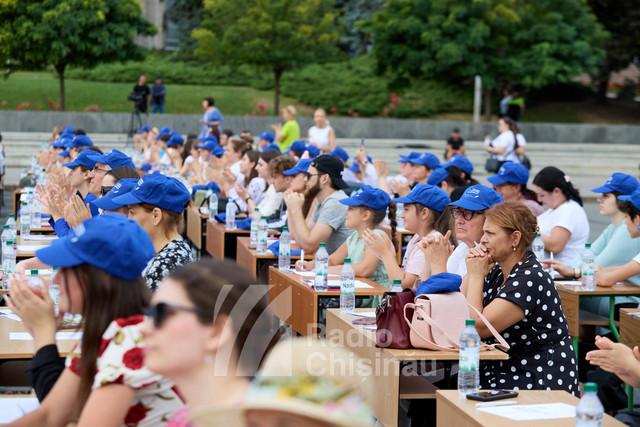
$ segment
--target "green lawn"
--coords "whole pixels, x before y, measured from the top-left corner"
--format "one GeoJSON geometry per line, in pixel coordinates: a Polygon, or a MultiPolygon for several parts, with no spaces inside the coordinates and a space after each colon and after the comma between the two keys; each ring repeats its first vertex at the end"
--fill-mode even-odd
{"type": "MultiPolygon", "coordinates": [[[[166,112],[177,114],[200,114],[202,110],[202,98],[212,95],[223,114],[230,115],[261,114],[257,109],[258,104],[264,104],[268,115],[273,115],[273,92],[245,87],[178,85],[167,84],[166,112]]],[[[49,107],[50,101],[57,105],[59,96],[59,83],[55,73],[37,72],[20,72],[12,74],[8,79],[0,79],[0,109],[9,110],[16,110],[20,104],[31,103],[30,108],[23,104],[23,108],[34,112],[40,107],[44,112],[54,107],[49,107]]],[[[101,112],[131,112],[132,102],[126,99],[135,84],[94,82],[74,80],[65,80],[66,92],[66,111],[81,111],[90,106],[96,106],[101,112]]],[[[294,104],[303,115],[311,115],[312,108],[295,102],[292,98],[281,97],[280,101],[281,105],[294,104]]]]}

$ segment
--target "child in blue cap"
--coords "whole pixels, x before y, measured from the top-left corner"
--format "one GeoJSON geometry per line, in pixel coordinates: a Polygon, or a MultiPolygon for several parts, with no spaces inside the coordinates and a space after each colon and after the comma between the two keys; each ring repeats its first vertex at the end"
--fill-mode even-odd
{"type": "Polygon", "coordinates": [[[140,330],[150,295],[141,276],[142,271],[154,254],[153,244],[146,233],[139,225],[119,214],[105,214],[86,221],[73,234],[55,241],[48,247],[38,250],[35,255],[45,264],[60,267],[53,280],[60,288],[59,313],[83,314],[83,334],[81,342],[68,355],[65,364],[60,363],[55,340],[56,322],[53,302],[48,292],[35,291],[29,287],[24,276],[16,276],[11,282],[11,295],[7,299],[9,306],[33,332],[36,352],[30,370],[37,395],[42,401],[39,408],[25,415],[19,422],[25,425],[65,425],[79,418],[80,424],[95,425],[103,424],[118,425],[136,424],[143,419],[151,425],[159,424],[183,405],[171,382],[159,375],[150,372],[143,363],[144,345],[140,330]]]}
{"type": "Polygon", "coordinates": [[[527,183],[529,178],[529,170],[523,165],[519,163],[509,162],[505,162],[500,168],[497,174],[486,179],[494,186],[495,190],[502,195],[505,201],[518,201],[526,205],[536,217],[543,213],[544,209],[538,201],[538,198],[535,192],[527,187],[527,183]]]}
{"type": "Polygon", "coordinates": [[[183,264],[194,261],[194,257],[189,245],[183,240],[180,234],[184,225],[183,212],[190,202],[191,195],[184,185],[177,179],[156,173],[143,176],[131,192],[110,199],[114,203],[128,206],[129,218],[136,220],[148,234],[152,241],[156,254],[142,274],[145,279],[149,288],[154,291],[161,280],[174,269],[183,264]]]}
{"type": "Polygon", "coordinates": [[[367,230],[364,233],[364,239],[367,247],[374,251],[384,264],[388,275],[391,280],[402,280],[402,288],[410,288],[430,277],[432,273],[430,263],[425,261],[425,257],[419,246],[420,241],[427,236],[450,236],[452,225],[451,217],[448,212],[443,212],[450,201],[449,196],[442,190],[434,186],[426,184],[418,184],[407,196],[395,199],[395,203],[403,203],[404,207],[402,216],[406,229],[416,234],[409,240],[401,268],[397,263],[396,252],[390,250],[386,234],[380,235],[367,230]]]}
{"type": "MultiPolygon", "coordinates": [[[[357,277],[365,277],[391,289],[392,285],[384,265],[373,251],[366,246],[363,236],[366,230],[371,230],[376,236],[386,235],[385,231],[378,228],[387,215],[391,221],[391,235],[395,236],[396,226],[395,213],[396,215],[395,203],[391,203],[389,196],[383,191],[364,184],[360,189],[350,197],[339,201],[342,204],[347,206],[345,213],[346,220],[345,225],[355,231],[347,239],[329,258],[329,266],[336,266],[340,268],[333,268],[334,272],[339,271],[345,259],[350,257],[357,277]]],[[[311,271],[315,268],[315,261],[296,261],[296,269],[311,271]]],[[[389,243],[389,250],[395,252],[397,243],[389,243]]]]}

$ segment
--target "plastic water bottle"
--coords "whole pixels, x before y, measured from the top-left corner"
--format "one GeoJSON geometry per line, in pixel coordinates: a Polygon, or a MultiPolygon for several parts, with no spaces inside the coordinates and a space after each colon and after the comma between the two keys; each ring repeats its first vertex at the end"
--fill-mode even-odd
{"type": "Polygon", "coordinates": [[[290,256],[291,246],[291,237],[287,227],[284,227],[279,239],[279,251],[278,262],[279,270],[283,270],[286,271],[290,269],[291,260],[290,256]]]}
{"type": "Polygon", "coordinates": [[[400,279],[394,279],[393,281],[393,285],[391,291],[392,292],[401,292],[403,291],[402,286],[402,280],[400,279]]]}
{"type": "Polygon", "coordinates": [[[30,212],[31,216],[31,228],[40,228],[41,226],[41,203],[34,197],[31,201],[31,208],[30,212]]]}
{"type": "Polygon", "coordinates": [[[31,158],[31,163],[30,165],[32,173],[33,171],[34,173],[36,169],[38,164],[37,160],[35,155],[32,155],[31,158]]]}
{"type": "Polygon", "coordinates": [[[591,249],[591,243],[585,243],[585,249],[582,254],[582,285],[588,290],[593,290],[595,287],[595,280],[594,276],[595,264],[595,256],[591,249]]]}
{"type": "Polygon", "coordinates": [[[42,290],[43,288],[43,284],[41,279],[39,278],[37,269],[33,269],[31,270],[30,271],[30,275],[28,280],[28,284],[32,289],[37,290],[42,290]]]}
{"type": "Polygon", "coordinates": [[[268,225],[266,220],[266,216],[262,216],[258,224],[257,236],[256,251],[260,254],[264,254],[267,252],[268,244],[268,225]]]}
{"type": "Polygon", "coordinates": [[[541,235],[542,234],[538,233],[532,244],[532,250],[534,254],[538,260],[542,260],[545,259],[544,248],[544,243],[542,240],[541,235]]]}
{"type": "Polygon", "coordinates": [[[344,258],[344,264],[341,269],[340,274],[340,308],[342,313],[353,313],[355,306],[355,272],[351,263],[351,258],[344,258]]]}
{"type": "Polygon", "coordinates": [[[236,206],[234,202],[233,201],[229,201],[226,206],[226,229],[229,230],[235,230],[236,227],[235,222],[236,206]]]}
{"type": "Polygon", "coordinates": [[[215,217],[218,213],[218,195],[214,192],[213,191],[209,197],[209,220],[215,221],[215,217]]]}
{"type": "Polygon", "coordinates": [[[251,218],[250,233],[250,246],[256,246],[258,239],[258,224],[261,220],[261,216],[258,208],[255,208],[251,218]]]}
{"type": "Polygon", "coordinates": [[[27,176],[28,175],[27,168],[26,166],[23,166],[21,172],[20,179],[21,179],[27,176]]]}
{"type": "Polygon", "coordinates": [[[402,217],[403,211],[403,204],[401,203],[397,203],[396,206],[396,216],[397,228],[404,228],[404,221],[402,217]]]}
{"type": "Polygon", "coordinates": [[[594,383],[584,383],[584,393],[576,408],[576,426],[585,427],[601,427],[604,415],[604,409],[597,395],[598,384],[594,383]]]}
{"type": "Polygon", "coordinates": [[[5,224],[3,228],[2,234],[0,235],[0,239],[3,249],[7,240],[11,240],[13,241],[12,233],[9,225],[5,224]]]}
{"type": "Polygon", "coordinates": [[[25,239],[24,238],[30,235],[31,222],[31,218],[29,206],[27,202],[23,202],[22,205],[20,215],[20,230],[21,238],[25,239]]]}
{"type": "Polygon", "coordinates": [[[4,290],[9,290],[9,275],[16,272],[16,253],[13,247],[13,241],[7,240],[2,248],[2,263],[3,273],[2,286],[4,290]]]}
{"type": "Polygon", "coordinates": [[[14,249],[17,249],[17,225],[14,214],[12,212],[8,217],[6,224],[9,225],[11,232],[11,240],[13,240],[13,245],[14,249]]]}
{"type": "Polygon", "coordinates": [[[315,255],[315,273],[314,286],[315,290],[323,292],[327,291],[328,287],[328,262],[329,256],[324,242],[319,243],[319,248],[315,255]]]}
{"type": "Polygon", "coordinates": [[[463,395],[477,392],[479,387],[479,360],[480,338],[475,328],[475,320],[471,319],[465,321],[466,326],[461,335],[459,341],[460,348],[459,357],[458,391],[463,395]]]}
{"type": "Polygon", "coordinates": [[[49,283],[49,293],[52,300],[54,304],[54,311],[56,316],[60,315],[59,314],[60,286],[56,283],[54,283],[54,278],[56,274],[58,269],[57,267],[53,267],[53,273],[50,278],[49,283]]]}

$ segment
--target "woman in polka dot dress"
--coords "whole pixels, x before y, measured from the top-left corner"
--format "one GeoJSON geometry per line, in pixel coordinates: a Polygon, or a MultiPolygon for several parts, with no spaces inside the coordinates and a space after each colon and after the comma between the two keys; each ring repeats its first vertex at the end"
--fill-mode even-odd
{"type": "MultiPolygon", "coordinates": [[[[487,212],[480,246],[471,250],[467,258],[468,282],[463,288],[469,302],[480,311],[502,335],[511,347],[508,361],[486,361],[481,363],[480,380],[482,388],[565,390],[575,395],[579,393],[576,359],[560,299],[550,276],[542,267],[529,248],[536,232],[536,218],[526,206],[519,202],[506,202],[494,206],[487,212]],[[502,272],[510,272],[506,278],[502,272]]],[[[492,336],[480,318],[476,318],[476,327],[481,338],[486,339],[492,336]]]]}

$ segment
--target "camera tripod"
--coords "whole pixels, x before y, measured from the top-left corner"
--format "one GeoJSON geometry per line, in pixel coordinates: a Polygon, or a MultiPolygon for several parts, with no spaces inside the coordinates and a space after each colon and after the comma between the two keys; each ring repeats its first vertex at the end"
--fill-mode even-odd
{"type": "Polygon", "coordinates": [[[140,110],[137,104],[135,104],[130,117],[130,122],[129,129],[127,133],[127,147],[133,142],[133,137],[138,130],[142,127],[142,120],[140,110]]]}

